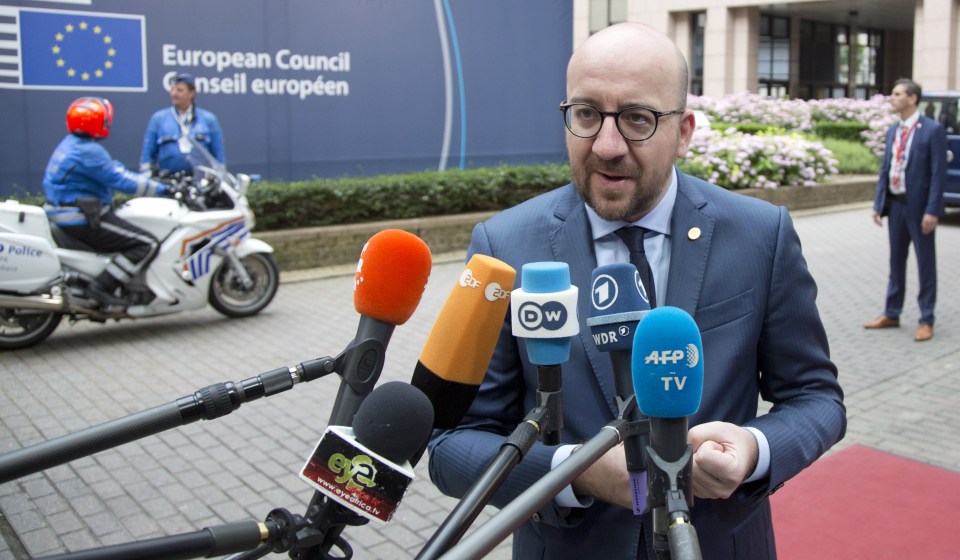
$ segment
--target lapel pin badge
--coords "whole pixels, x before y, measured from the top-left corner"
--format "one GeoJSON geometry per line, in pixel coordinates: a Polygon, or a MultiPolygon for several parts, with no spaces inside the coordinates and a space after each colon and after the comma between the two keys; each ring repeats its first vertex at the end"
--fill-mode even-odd
{"type": "Polygon", "coordinates": [[[688,232],[688,238],[691,240],[696,240],[700,237],[701,233],[701,230],[697,227],[692,227],[688,232]]]}

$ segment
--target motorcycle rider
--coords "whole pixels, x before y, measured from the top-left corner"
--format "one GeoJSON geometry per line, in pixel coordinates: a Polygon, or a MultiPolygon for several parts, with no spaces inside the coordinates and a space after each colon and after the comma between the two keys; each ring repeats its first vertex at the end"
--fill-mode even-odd
{"type": "Polygon", "coordinates": [[[192,167],[186,156],[191,152],[191,145],[188,138],[192,137],[220,162],[225,163],[221,129],[217,117],[211,112],[197,107],[195,101],[196,93],[194,77],[187,73],[178,73],[173,79],[170,90],[171,107],[160,110],[153,114],[145,131],[140,162],[140,172],[150,171],[155,175],[163,171],[176,172],[191,171],[192,167]]]}
{"type": "Polygon", "coordinates": [[[113,118],[113,107],[106,98],[84,97],[74,101],[67,110],[66,122],[69,133],[58,145],[48,162],[43,182],[47,202],[44,206],[49,218],[65,232],[98,252],[115,253],[106,267],[87,288],[93,297],[103,304],[122,304],[123,300],[115,295],[117,289],[125,284],[155,257],[160,244],[156,237],[115,215],[112,204],[115,190],[136,196],[160,196],[168,193],[169,187],[142,174],[134,173],[112,158],[99,141],[108,137],[113,118]]]}

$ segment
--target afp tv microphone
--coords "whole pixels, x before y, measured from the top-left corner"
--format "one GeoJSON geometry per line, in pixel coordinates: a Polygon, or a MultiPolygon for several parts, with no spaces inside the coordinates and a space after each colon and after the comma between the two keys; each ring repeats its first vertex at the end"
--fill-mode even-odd
{"type": "Polygon", "coordinates": [[[329,498],[357,514],[381,524],[389,522],[398,507],[407,487],[414,477],[413,467],[410,462],[426,444],[433,424],[433,408],[425,395],[414,387],[403,382],[390,382],[377,386],[361,404],[354,418],[352,427],[329,426],[301,471],[300,477],[329,498]]]}
{"type": "Polygon", "coordinates": [[[646,315],[636,330],[632,367],[632,379],[640,410],[649,417],[651,445],[648,449],[647,507],[653,509],[654,548],[660,555],[668,549],[674,560],[701,557],[695,530],[690,523],[689,508],[693,507],[692,474],[692,449],[687,442],[688,418],[700,408],[703,386],[703,368],[702,343],[699,329],[690,315],[676,307],[658,307],[646,315]]]}
{"type": "Polygon", "coordinates": [[[345,352],[345,359],[340,371],[342,382],[334,404],[329,423],[333,425],[350,426],[360,404],[376,383],[384,365],[385,349],[396,326],[404,324],[413,314],[423,294],[432,264],[431,253],[425,242],[415,235],[401,230],[390,229],[379,232],[370,238],[361,251],[354,283],[354,306],[361,316],[355,337],[345,352]]]}
{"type": "Polygon", "coordinates": [[[415,368],[411,383],[425,394],[433,404],[435,412],[434,428],[445,429],[454,428],[466,413],[474,399],[492,356],[509,306],[510,296],[517,272],[504,262],[490,256],[476,254],[471,257],[450,293],[433,326],[415,368]]]}

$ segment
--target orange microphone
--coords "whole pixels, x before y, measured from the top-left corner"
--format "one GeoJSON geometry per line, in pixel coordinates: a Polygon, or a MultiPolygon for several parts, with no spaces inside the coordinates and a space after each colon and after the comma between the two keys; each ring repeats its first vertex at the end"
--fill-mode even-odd
{"type": "Polygon", "coordinates": [[[340,371],[342,382],[333,407],[329,425],[352,426],[354,416],[364,398],[371,392],[382,371],[385,349],[396,325],[402,325],[410,318],[420,301],[431,269],[432,261],[430,250],[424,241],[415,235],[402,230],[391,229],[381,231],[371,237],[362,249],[355,277],[354,306],[361,317],[355,338],[347,347],[340,371]]]}
{"type": "Polygon", "coordinates": [[[354,299],[355,309],[363,316],[373,318],[394,325],[402,325],[412,316],[422,296],[431,268],[431,253],[425,242],[415,235],[402,230],[388,229],[379,232],[369,239],[362,249],[355,277],[355,288],[354,299]]]}
{"type": "Polygon", "coordinates": [[[505,319],[509,305],[509,299],[516,275],[515,269],[498,259],[483,254],[474,254],[470,259],[442,308],[425,344],[414,372],[411,383],[425,393],[433,405],[435,414],[434,427],[444,429],[455,427],[466,413],[475,397],[490,361],[505,319]]]}

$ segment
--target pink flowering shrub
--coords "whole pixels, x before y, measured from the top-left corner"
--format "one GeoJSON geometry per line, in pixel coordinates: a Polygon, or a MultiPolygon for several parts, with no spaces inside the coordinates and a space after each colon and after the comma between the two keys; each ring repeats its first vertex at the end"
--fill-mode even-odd
{"type": "Polygon", "coordinates": [[[868,100],[845,99],[799,100],[767,98],[754,93],[742,92],[717,100],[701,96],[688,95],[688,108],[705,112],[711,122],[768,124],[783,129],[786,133],[751,135],[737,132],[732,128],[722,132],[703,128],[696,130],[686,159],[679,164],[683,170],[727,188],[774,188],[778,186],[812,186],[837,173],[837,161],[821,143],[805,139],[802,135],[812,133],[814,123],[822,121],[853,121],[867,124],[869,129],[861,133],[864,145],[879,157],[883,156],[885,131],[896,118],[886,96],[878,95],[868,100]]]}
{"type": "Polygon", "coordinates": [[[861,133],[864,145],[870,149],[878,158],[882,158],[885,149],[884,140],[887,129],[897,118],[886,95],[876,95],[868,100],[846,99],[827,99],[806,101],[811,106],[813,120],[852,121],[862,122],[869,125],[869,129],[861,133]]]}
{"type": "Polygon", "coordinates": [[[781,186],[814,186],[822,182],[829,176],[837,173],[837,162],[830,151],[824,148],[821,143],[808,140],[798,134],[776,135],[749,135],[734,130],[718,131],[706,128],[699,128],[694,133],[686,159],[678,162],[679,167],[685,172],[729,189],[752,188],[775,188],[781,186]]]}

